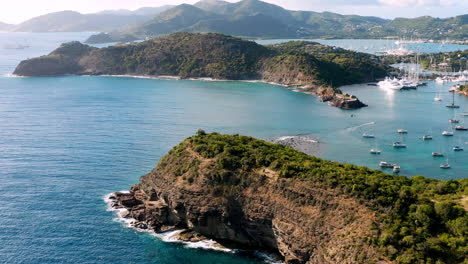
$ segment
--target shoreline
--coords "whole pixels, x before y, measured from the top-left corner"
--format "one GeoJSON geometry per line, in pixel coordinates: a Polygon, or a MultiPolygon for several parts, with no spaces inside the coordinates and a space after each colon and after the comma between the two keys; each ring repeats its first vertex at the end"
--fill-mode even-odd
{"type": "Polygon", "coordinates": [[[211,239],[203,237],[204,238],[197,238],[196,241],[189,241],[186,239],[181,238],[187,230],[183,229],[174,229],[159,233],[150,228],[148,224],[144,221],[140,221],[131,217],[130,213],[118,200],[118,196],[121,195],[130,194],[130,191],[120,191],[116,192],[113,192],[106,195],[102,198],[107,205],[106,211],[112,212],[116,216],[113,221],[120,223],[126,228],[129,228],[141,233],[147,233],[166,243],[177,243],[182,244],[187,248],[209,250],[234,254],[245,252],[252,253],[252,256],[265,261],[271,264],[285,264],[278,260],[277,257],[264,252],[256,251],[251,252],[233,248],[228,248],[211,239]]]}

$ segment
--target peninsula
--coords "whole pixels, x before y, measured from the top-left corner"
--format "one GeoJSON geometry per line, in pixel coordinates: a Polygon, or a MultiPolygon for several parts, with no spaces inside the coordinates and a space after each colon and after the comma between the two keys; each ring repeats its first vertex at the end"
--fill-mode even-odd
{"type": "Polygon", "coordinates": [[[128,209],[123,217],[136,220],[135,227],[160,232],[183,229],[180,239],[194,241],[206,238],[213,239],[223,245],[254,250],[261,250],[279,254],[287,264],[339,263],[466,263],[468,227],[467,179],[443,181],[416,176],[411,178],[390,175],[363,167],[333,162],[306,155],[291,148],[244,136],[235,135],[207,134],[201,130],[196,135],[187,139],[174,148],[162,159],[154,170],[141,178],[139,183],[133,186],[129,193],[115,193],[110,196],[113,208],[128,209]]]}
{"type": "Polygon", "coordinates": [[[182,78],[210,78],[224,80],[255,80],[275,83],[291,87],[299,87],[305,92],[320,96],[322,101],[326,101],[335,106],[346,109],[356,109],[366,105],[353,96],[342,93],[337,87],[348,84],[368,82],[385,76],[389,67],[382,63],[377,56],[326,46],[312,42],[293,42],[269,46],[263,46],[251,41],[215,33],[176,33],[139,43],[123,44],[99,49],[76,42],[66,43],[48,55],[23,61],[15,69],[14,74],[21,76],[53,76],[70,74],[83,75],[127,75],[150,76],[176,76],[182,78]]]}

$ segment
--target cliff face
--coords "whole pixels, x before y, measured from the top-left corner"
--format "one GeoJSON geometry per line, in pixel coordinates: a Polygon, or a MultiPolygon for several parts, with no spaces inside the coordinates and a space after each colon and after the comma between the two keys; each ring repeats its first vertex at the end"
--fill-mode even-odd
{"type": "Polygon", "coordinates": [[[188,146],[187,147],[162,159],[156,169],[141,178],[140,183],[132,187],[130,195],[119,195],[120,203],[126,205],[133,218],[146,222],[148,226],[158,232],[181,228],[192,230],[206,237],[213,238],[222,243],[248,249],[257,249],[280,253],[287,263],[362,263],[377,262],[383,256],[366,243],[366,237],[371,236],[373,223],[377,220],[374,213],[356,200],[329,189],[325,189],[309,182],[286,179],[280,179],[278,173],[268,168],[259,168],[244,175],[228,172],[219,173],[220,158],[205,158],[188,146]],[[235,186],[248,179],[248,186],[235,186]]]}
{"type": "Polygon", "coordinates": [[[169,152],[152,172],[142,177],[129,193],[116,193],[112,195],[114,208],[126,208],[128,213],[125,217],[137,219],[136,227],[161,232],[185,228],[182,239],[196,241],[205,237],[213,239],[224,245],[253,250],[257,249],[281,254],[286,263],[445,263],[465,263],[468,229],[468,214],[463,207],[466,200],[467,180],[451,181],[447,182],[427,179],[421,176],[409,179],[405,177],[389,175],[362,167],[325,161],[285,147],[244,136],[209,134],[200,131],[197,135],[187,139],[169,152]]]}
{"type": "MultiPolygon", "coordinates": [[[[268,81],[290,86],[309,87],[308,92],[315,94],[313,89],[323,86],[341,85],[367,81],[375,76],[368,72],[377,72],[377,78],[386,75],[383,65],[375,61],[373,56],[349,51],[327,48],[317,43],[313,45],[305,42],[295,42],[294,45],[287,44],[270,47],[259,45],[254,42],[219,34],[200,34],[176,33],[168,36],[136,44],[118,45],[100,49],[93,48],[76,42],[65,44],[51,54],[21,62],[13,74],[24,76],[46,76],[66,74],[79,74],[100,75],[104,74],[117,75],[125,74],[132,75],[147,75],[151,76],[170,75],[186,78],[208,77],[219,79],[239,80],[244,79],[268,81]],[[352,65],[362,63],[367,67],[352,67],[352,65]]],[[[336,106],[345,105],[349,108],[359,108],[365,104],[352,104],[345,98],[346,103],[335,103],[336,106]]]]}

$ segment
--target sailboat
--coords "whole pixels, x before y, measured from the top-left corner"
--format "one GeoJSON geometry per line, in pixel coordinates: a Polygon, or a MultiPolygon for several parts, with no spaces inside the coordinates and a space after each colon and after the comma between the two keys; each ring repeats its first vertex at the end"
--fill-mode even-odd
{"type": "Polygon", "coordinates": [[[463,120],[462,125],[457,125],[455,128],[455,130],[460,131],[468,131],[468,128],[466,127],[464,127],[464,122],[463,120]]]}
{"type": "Polygon", "coordinates": [[[441,90],[439,86],[438,89],[435,99],[434,97],[434,101],[442,101],[443,99],[441,95],[441,90]]]}
{"type": "Polygon", "coordinates": [[[373,147],[370,151],[370,153],[375,155],[379,155],[381,154],[381,150],[379,149],[377,145],[377,141],[375,141],[375,144],[374,149],[373,147]]]}
{"type": "MultiPolygon", "coordinates": [[[[375,138],[374,134],[371,132],[372,133],[364,132],[362,136],[364,137],[362,138],[375,138]]],[[[373,127],[372,125],[372,129],[373,131],[373,127]]]]}
{"type": "Polygon", "coordinates": [[[448,156],[445,164],[441,164],[440,167],[442,169],[450,169],[451,167],[451,166],[448,161],[448,156]]]}
{"type": "Polygon", "coordinates": [[[422,139],[425,140],[432,140],[433,138],[431,134],[432,134],[430,129],[429,132],[429,133],[423,136],[422,139]]]}
{"type": "Polygon", "coordinates": [[[442,132],[442,135],[445,136],[453,136],[454,134],[453,130],[451,125],[449,123],[449,129],[442,132]]]}
{"type": "Polygon", "coordinates": [[[446,107],[451,108],[461,108],[459,107],[461,106],[455,105],[455,93],[452,93],[452,103],[446,106],[446,107]]]}
{"type": "MultiPolygon", "coordinates": [[[[393,143],[392,146],[395,148],[406,148],[407,146],[403,141],[403,136],[401,136],[401,140],[393,143]]],[[[400,133],[401,135],[403,134],[401,133],[400,133]]]]}

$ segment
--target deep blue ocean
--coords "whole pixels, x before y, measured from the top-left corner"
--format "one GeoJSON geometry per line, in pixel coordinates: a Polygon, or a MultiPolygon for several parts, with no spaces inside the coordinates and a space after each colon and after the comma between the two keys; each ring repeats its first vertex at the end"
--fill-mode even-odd
{"type": "Polygon", "coordinates": [[[163,242],[151,235],[124,228],[107,209],[102,197],[113,191],[127,190],[156,165],[159,159],[181,140],[194,134],[199,128],[223,133],[242,134],[268,139],[282,136],[309,135],[319,140],[317,155],[324,158],[377,168],[380,159],[402,165],[402,174],[410,176],[418,174],[440,179],[465,178],[468,173],[468,132],[457,132],[453,138],[442,138],[441,132],[448,128],[448,119],[455,115],[464,122],[459,112],[468,112],[468,98],[456,95],[455,100],[461,107],[457,113],[445,107],[452,97],[447,91],[452,84],[437,86],[432,82],[418,90],[389,93],[372,86],[358,85],[342,88],[347,92],[355,94],[370,106],[356,111],[341,110],[320,102],[313,96],[295,92],[280,86],[258,83],[159,80],[123,77],[103,77],[73,76],[50,78],[17,78],[9,75],[20,60],[48,53],[64,41],[87,39],[88,33],[32,34],[0,33],[0,263],[244,263],[259,263],[263,261],[237,254],[198,249],[189,249],[180,244],[163,242]],[[453,169],[443,171],[438,166],[446,159],[433,159],[431,151],[446,151],[453,169]],[[26,42],[32,47],[22,50],[3,49],[4,44],[26,42]],[[392,141],[403,140],[408,144],[408,149],[395,151],[391,146],[392,141]],[[377,145],[384,152],[378,157],[369,155],[369,149],[377,145]],[[444,102],[437,103],[432,100],[438,90],[443,91],[444,102]],[[362,133],[372,131],[376,136],[376,141],[362,138],[362,133]],[[423,143],[421,137],[431,131],[435,140],[423,143]],[[450,149],[455,145],[463,145],[467,149],[463,152],[455,153],[450,149]],[[408,135],[401,139],[395,131],[400,128],[408,129],[408,135]]]}

